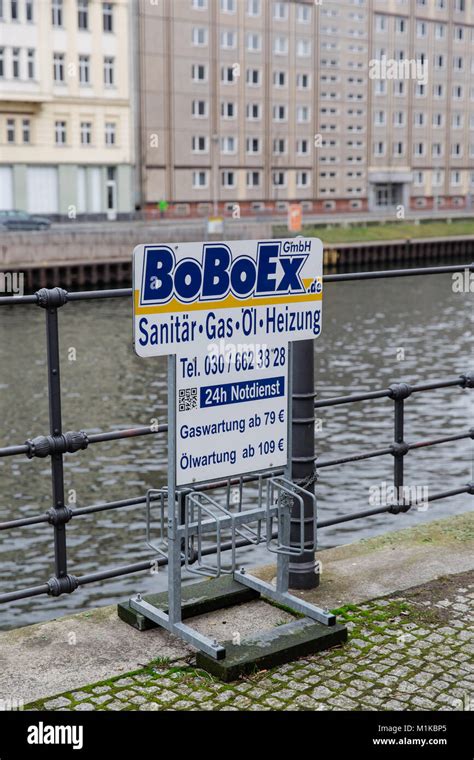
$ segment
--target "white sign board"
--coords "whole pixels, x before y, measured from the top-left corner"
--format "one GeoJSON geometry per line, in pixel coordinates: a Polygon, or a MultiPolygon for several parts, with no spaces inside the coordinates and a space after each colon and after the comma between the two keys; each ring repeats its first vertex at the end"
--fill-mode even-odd
{"type": "Polygon", "coordinates": [[[290,240],[245,241],[142,245],[135,248],[133,269],[134,309],[134,346],[139,357],[176,354],[176,482],[178,486],[287,465],[288,341],[319,337],[321,329],[322,290],[322,243],[316,239],[294,238],[290,240]]]}

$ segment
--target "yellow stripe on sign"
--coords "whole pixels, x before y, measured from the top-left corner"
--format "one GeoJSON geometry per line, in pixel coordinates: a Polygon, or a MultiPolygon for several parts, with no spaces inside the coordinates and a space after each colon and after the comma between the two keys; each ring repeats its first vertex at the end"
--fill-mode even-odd
{"type": "Polygon", "coordinates": [[[153,314],[183,312],[202,310],[242,307],[252,307],[271,305],[285,305],[291,303],[298,303],[322,301],[322,293],[307,293],[300,295],[289,295],[278,298],[273,297],[259,298],[251,298],[244,300],[239,299],[231,294],[221,301],[211,302],[197,302],[186,304],[173,299],[165,304],[149,306],[139,306],[140,290],[135,290],[134,298],[135,304],[135,314],[153,314]]]}

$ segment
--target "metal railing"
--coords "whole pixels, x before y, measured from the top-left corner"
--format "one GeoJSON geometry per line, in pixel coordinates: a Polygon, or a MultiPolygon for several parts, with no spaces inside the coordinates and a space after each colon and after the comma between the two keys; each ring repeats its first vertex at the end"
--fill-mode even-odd
{"type": "MultiPolygon", "coordinates": [[[[54,541],[54,574],[46,583],[0,594],[0,604],[41,595],[59,596],[64,593],[71,593],[79,587],[91,583],[149,570],[159,565],[167,564],[167,557],[159,557],[80,576],[69,573],[67,562],[66,526],[72,520],[99,512],[146,504],[146,496],[71,509],[64,498],[63,456],[78,452],[98,443],[148,435],[161,435],[167,432],[167,424],[136,427],[124,430],[88,434],[84,431],[62,431],[58,310],[68,302],[112,298],[131,298],[132,288],[68,293],[60,288],[42,288],[36,294],[17,297],[0,297],[0,306],[37,305],[45,310],[50,431],[48,435],[40,435],[21,444],[0,448],[0,457],[25,456],[30,459],[50,457],[52,482],[52,507],[41,514],[0,522],[0,532],[40,524],[52,525],[54,541]]],[[[332,406],[384,399],[394,400],[394,441],[385,447],[339,458],[317,460],[313,448],[306,457],[297,456],[293,461],[294,468],[303,461],[309,468],[310,477],[303,478],[300,473],[293,479],[303,487],[313,486],[317,478],[317,470],[372,458],[391,455],[394,459],[394,487],[399,495],[404,485],[404,458],[409,452],[454,441],[474,438],[474,428],[432,440],[407,443],[404,439],[405,402],[412,394],[450,388],[470,389],[474,388],[474,371],[468,371],[462,375],[444,380],[427,382],[411,386],[405,383],[397,383],[386,389],[315,401],[314,387],[310,393],[294,394],[294,402],[310,403],[314,421],[314,410],[332,406]]],[[[324,283],[346,281],[462,272],[466,269],[474,272],[474,264],[466,265],[338,274],[325,276],[324,283]]],[[[387,512],[395,513],[406,512],[413,503],[403,497],[381,506],[317,522],[318,529],[387,512]]],[[[200,492],[233,486],[239,486],[241,497],[243,485],[256,481],[255,474],[197,485],[193,490],[200,492]]],[[[462,494],[474,495],[474,481],[462,486],[430,495],[426,501],[432,502],[462,494]]],[[[236,548],[253,544],[250,538],[241,537],[234,544],[236,548]]],[[[217,553],[217,544],[202,547],[202,555],[217,553]]],[[[294,419],[295,425],[311,423],[311,418],[303,415],[294,419]]],[[[220,543],[220,551],[232,549],[231,542],[220,543]]],[[[284,472],[273,470],[262,477],[273,477],[284,472]]],[[[192,563],[196,557],[186,557],[186,564],[192,563]]],[[[310,536],[307,545],[312,546],[310,536]]]]}

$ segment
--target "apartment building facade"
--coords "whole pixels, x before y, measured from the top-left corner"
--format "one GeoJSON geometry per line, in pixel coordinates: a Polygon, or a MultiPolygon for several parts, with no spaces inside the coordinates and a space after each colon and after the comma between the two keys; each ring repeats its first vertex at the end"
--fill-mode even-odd
{"type": "Polygon", "coordinates": [[[0,0],[0,208],[15,208],[48,215],[54,218],[111,217],[132,212],[135,207],[135,150],[133,121],[133,70],[131,12],[129,0],[106,2],[99,0],[0,0]]]}
{"type": "Polygon", "coordinates": [[[470,208],[474,205],[474,3],[469,0],[254,0],[140,0],[137,5],[140,55],[139,75],[140,109],[139,151],[141,168],[140,182],[142,205],[152,210],[160,200],[168,201],[172,215],[256,213],[266,210],[284,211],[289,202],[299,201],[306,212],[355,211],[403,207],[470,208]],[[426,68],[388,69],[374,77],[373,60],[417,63],[426,68]]]}

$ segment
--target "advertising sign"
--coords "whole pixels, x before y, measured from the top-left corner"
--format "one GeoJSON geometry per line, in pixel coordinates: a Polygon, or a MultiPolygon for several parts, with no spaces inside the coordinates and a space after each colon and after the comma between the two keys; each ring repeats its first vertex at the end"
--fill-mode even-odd
{"type": "Polygon", "coordinates": [[[177,486],[287,465],[287,433],[289,342],[318,337],[321,331],[322,295],[322,243],[316,239],[295,238],[290,240],[243,241],[142,245],[134,250],[134,343],[136,353],[142,357],[176,354],[176,385],[174,402],[176,406],[175,457],[177,486]]]}

